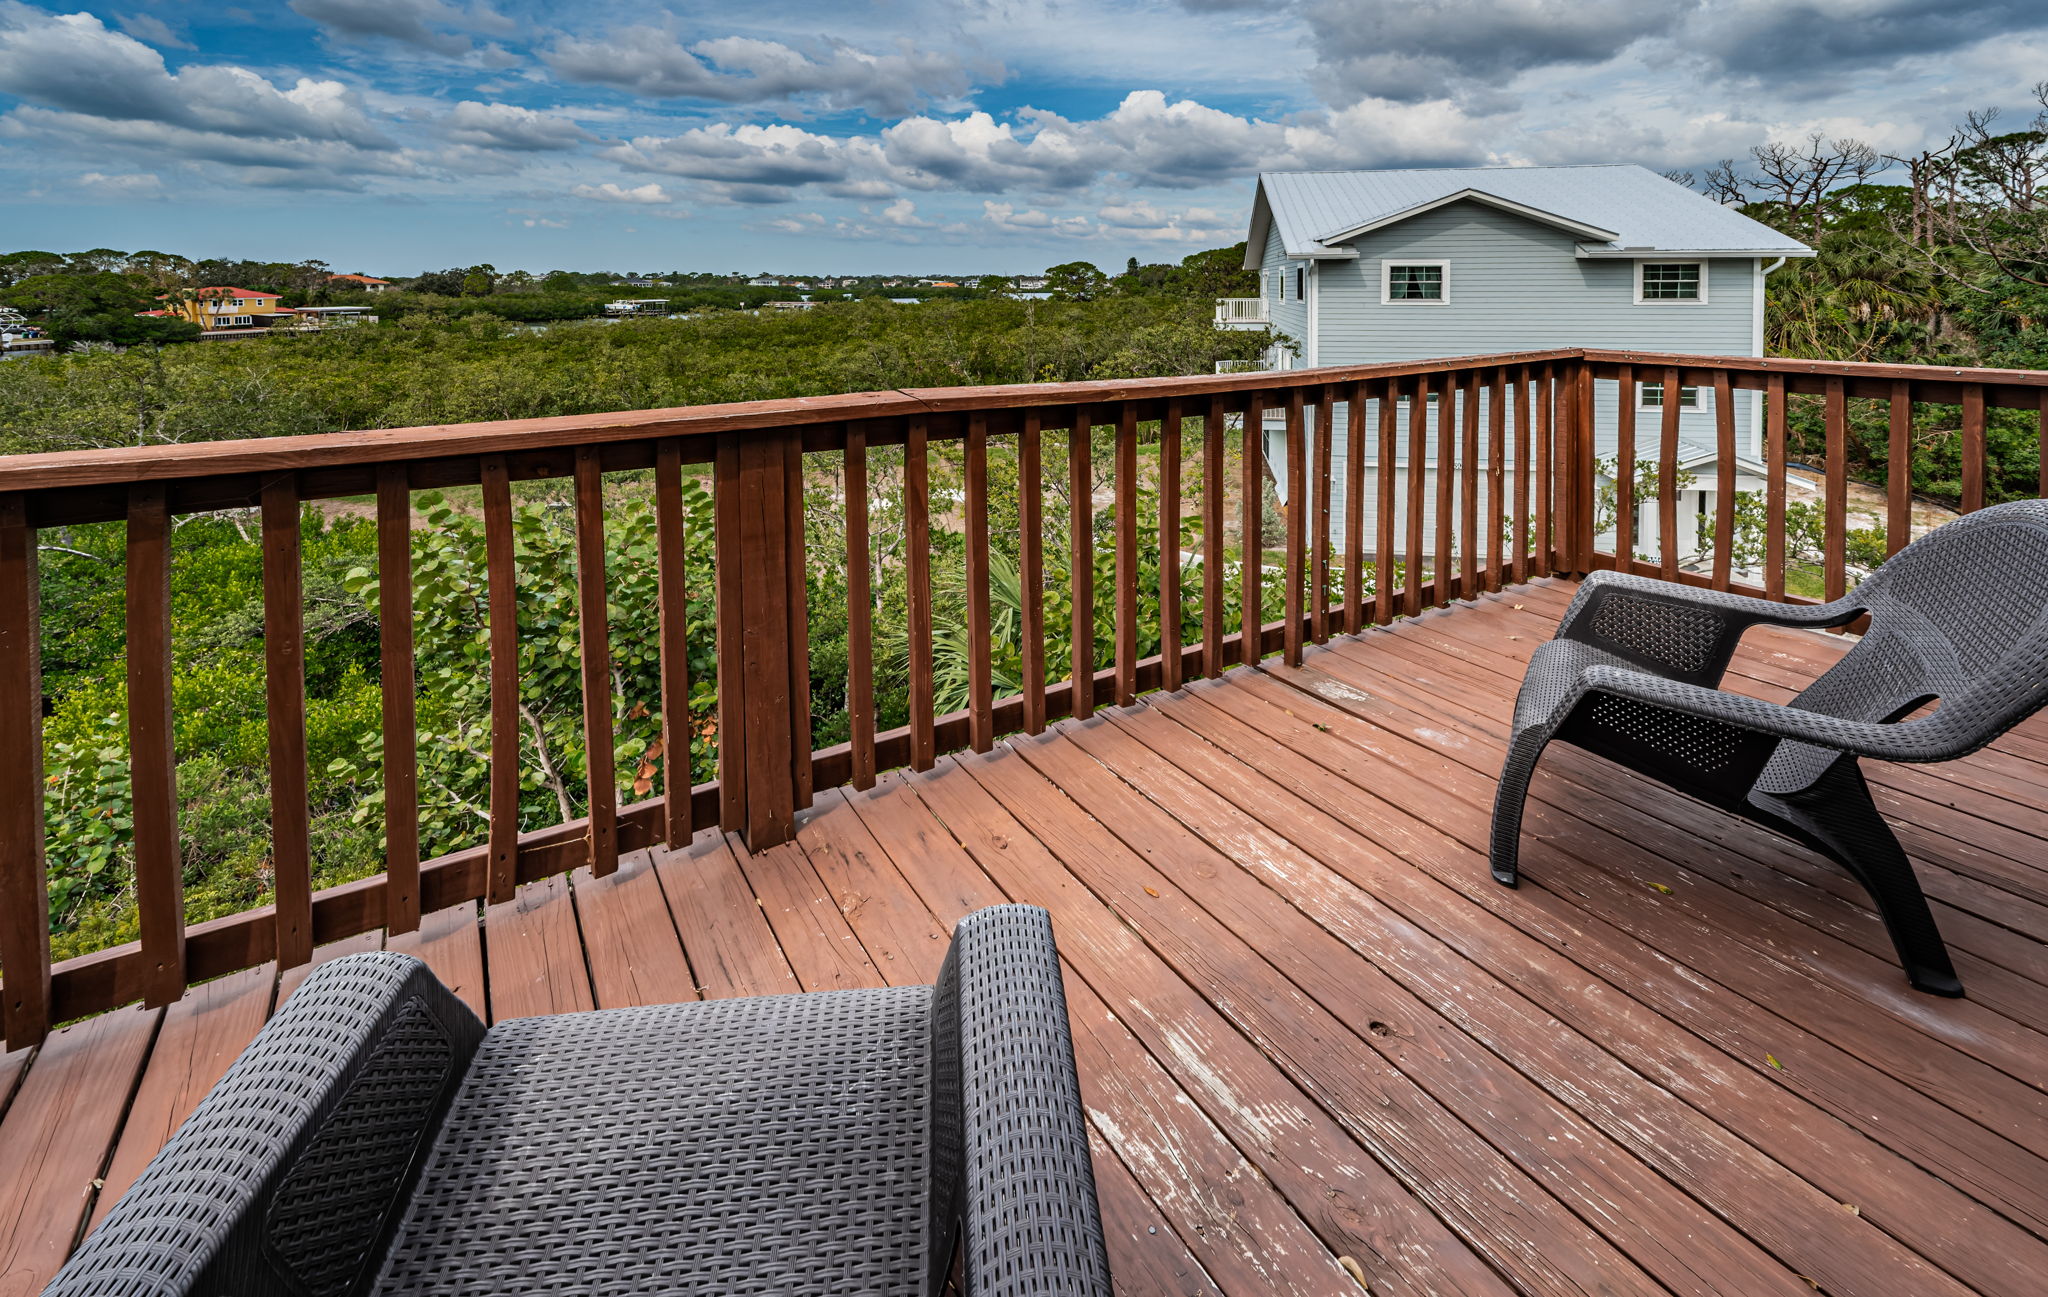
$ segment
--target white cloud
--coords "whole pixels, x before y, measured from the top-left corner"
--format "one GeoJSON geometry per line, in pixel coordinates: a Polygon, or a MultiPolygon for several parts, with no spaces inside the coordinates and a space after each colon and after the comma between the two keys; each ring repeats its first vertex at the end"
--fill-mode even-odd
{"type": "Polygon", "coordinates": [[[130,173],[110,174],[89,170],[77,178],[76,185],[82,191],[95,198],[123,201],[137,201],[155,198],[163,193],[164,187],[160,178],[153,173],[130,173]]]}
{"type": "Polygon", "coordinates": [[[286,89],[242,67],[192,64],[175,73],[168,71],[161,54],[129,36],[109,30],[92,14],[51,15],[8,0],[0,0],[0,90],[29,102],[77,115],[117,122],[153,122],[192,131],[250,138],[340,141],[363,147],[382,147],[390,143],[370,121],[358,96],[338,81],[302,78],[286,89]]]}
{"type": "Polygon", "coordinates": [[[590,200],[613,203],[646,205],[667,204],[673,201],[660,184],[652,182],[631,188],[625,188],[613,182],[605,182],[599,185],[579,184],[570,191],[574,196],[590,200]]]}
{"type": "Polygon", "coordinates": [[[196,48],[190,41],[176,32],[160,18],[146,13],[136,13],[118,17],[117,22],[123,31],[139,40],[151,45],[187,50],[196,48]]]}
{"type": "Polygon", "coordinates": [[[666,29],[635,25],[592,39],[564,36],[542,55],[550,68],[564,80],[617,87],[648,97],[710,100],[723,103],[813,102],[826,111],[862,110],[880,117],[900,117],[928,102],[955,98],[970,90],[969,64],[959,56],[905,44],[895,52],[876,54],[838,40],[819,41],[808,51],[780,42],[733,35],[687,44],[666,29]]]}
{"type": "Polygon", "coordinates": [[[450,57],[468,56],[475,49],[470,39],[458,33],[477,31],[509,36],[517,26],[480,1],[465,11],[441,0],[290,0],[290,8],[334,35],[348,41],[390,41],[450,57]]]}
{"type": "Polygon", "coordinates": [[[454,141],[482,148],[500,148],[525,152],[554,151],[574,148],[590,138],[590,134],[568,117],[506,104],[461,101],[446,118],[447,135],[454,141]]]}

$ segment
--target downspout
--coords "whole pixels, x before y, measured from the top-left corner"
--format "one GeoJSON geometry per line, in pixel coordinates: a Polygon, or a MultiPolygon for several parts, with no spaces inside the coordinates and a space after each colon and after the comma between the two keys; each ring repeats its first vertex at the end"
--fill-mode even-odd
{"type": "MultiPolygon", "coordinates": [[[[1762,266],[1760,257],[1755,296],[1753,333],[1755,354],[1760,358],[1764,355],[1764,335],[1766,287],[1768,276],[1787,262],[1787,257],[1781,256],[1767,266],[1762,266]]],[[[1762,397],[1758,396],[1752,402],[1750,456],[1760,461],[1763,457],[1764,423],[1765,411],[1762,397]]]]}

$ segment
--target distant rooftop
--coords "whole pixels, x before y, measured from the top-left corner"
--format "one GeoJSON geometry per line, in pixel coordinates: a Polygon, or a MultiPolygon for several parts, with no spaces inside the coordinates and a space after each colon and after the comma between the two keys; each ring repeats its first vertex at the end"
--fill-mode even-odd
{"type": "Polygon", "coordinates": [[[1258,178],[1246,264],[1257,267],[1270,224],[1276,224],[1287,256],[1312,258],[1351,255],[1338,243],[1460,199],[1485,203],[1574,233],[1582,257],[1629,256],[1644,252],[1782,256],[1811,256],[1811,249],[1792,238],[1637,165],[1290,172],[1266,172],[1258,178]]]}

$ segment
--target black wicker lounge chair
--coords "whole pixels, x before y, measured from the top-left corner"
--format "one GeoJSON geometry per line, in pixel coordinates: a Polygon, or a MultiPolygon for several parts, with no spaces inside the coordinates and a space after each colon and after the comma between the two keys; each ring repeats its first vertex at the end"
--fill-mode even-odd
{"type": "Polygon", "coordinates": [[[1572,743],[1799,841],[1838,862],[1871,893],[1913,986],[1952,997],[1963,993],[1910,862],[1873,804],[1857,758],[1931,763],[1964,756],[1986,745],[2048,703],[2048,501],[2023,501],[1986,509],[1945,525],[1902,550],[1843,599],[1816,605],[1786,605],[1603,571],[1585,579],[1552,641],[1537,649],[1516,701],[1509,752],[1499,783],[1492,830],[1491,866],[1498,882],[1516,885],[1519,830],[1529,783],[1543,748],[1554,739],[1572,743]],[[1721,692],[1717,687],[1744,630],[1751,626],[1834,627],[1868,613],[1869,629],[1848,653],[1786,706],[1721,692]],[[1903,719],[1936,699],[1932,714],[1903,719]]]}
{"type": "Polygon", "coordinates": [[[1052,930],[1044,910],[1003,905],[962,920],[936,987],[846,991],[611,1010],[507,1021],[487,1030],[415,959],[385,952],[341,958],[312,973],[46,1290],[53,1294],[341,1297],[352,1294],[936,1294],[955,1281],[966,1294],[1108,1294],[1107,1268],[1052,930]]]}

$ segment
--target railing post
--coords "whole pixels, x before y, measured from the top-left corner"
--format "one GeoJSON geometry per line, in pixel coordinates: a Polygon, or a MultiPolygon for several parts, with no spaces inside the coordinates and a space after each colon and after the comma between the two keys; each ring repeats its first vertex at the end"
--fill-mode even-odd
{"type": "Polygon", "coordinates": [[[1595,463],[1594,375],[1591,364],[1583,359],[1568,364],[1569,455],[1560,454],[1559,465],[1570,475],[1565,493],[1566,513],[1559,526],[1567,565],[1574,577],[1583,577],[1591,570],[1595,541],[1594,529],[1595,463]]]}
{"type": "Polygon", "coordinates": [[[791,840],[796,811],[809,804],[810,733],[808,688],[794,687],[799,666],[807,662],[807,620],[800,592],[803,562],[801,443],[796,429],[721,433],[714,474],[717,521],[720,777],[735,799],[730,808],[747,847],[757,851],[791,840]]]}
{"type": "Polygon", "coordinates": [[[36,529],[28,523],[25,497],[18,493],[0,494],[0,964],[4,964],[4,994],[0,994],[0,1014],[9,1051],[39,1043],[48,1031],[51,995],[48,894],[44,852],[43,777],[36,529]]]}

